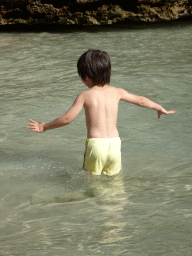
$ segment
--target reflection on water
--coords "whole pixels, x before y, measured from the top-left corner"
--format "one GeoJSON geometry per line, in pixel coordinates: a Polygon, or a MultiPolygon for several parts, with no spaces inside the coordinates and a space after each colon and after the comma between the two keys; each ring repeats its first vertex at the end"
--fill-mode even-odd
{"type": "Polygon", "coordinates": [[[190,225],[192,216],[191,211],[191,133],[189,112],[191,108],[191,57],[189,53],[191,48],[191,25],[141,30],[117,29],[113,31],[86,31],[67,33],[1,33],[0,38],[1,53],[0,58],[0,106],[2,110],[0,118],[0,217],[0,255],[145,255],[163,255],[175,256],[191,255],[191,234],[190,225]],[[120,174],[115,177],[94,176],[81,171],[86,133],[84,112],[82,111],[70,126],[40,134],[32,133],[26,129],[29,118],[39,121],[49,121],[66,112],[78,94],[86,89],[77,75],[76,64],[78,57],[88,48],[98,48],[109,53],[112,63],[112,74],[111,85],[121,87],[133,93],[143,95],[161,104],[167,109],[176,109],[177,113],[171,117],[163,116],[159,121],[155,112],[122,102],[119,107],[118,126],[122,143],[122,160],[123,168],[120,174]]]}
{"type": "Polygon", "coordinates": [[[116,176],[110,177],[102,175],[103,176],[96,176],[82,170],[78,173],[77,177],[72,178],[66,181],[66,176],[64,176],[65,182],[65,186],[58,188],[58,184],[55,183],[55,186],[45,188],[45,187],[41,188],[34,193],[30,195],[30,203],[35,204],[44,203],[42,204],[59,203],[78,201],[83,200],[89,198],[95,198],[98,200],[105,201],[109,200],[111,202],[115,195],[121,195],[125,193],[124,188],[123,180],[120,174],[116,176]]]}

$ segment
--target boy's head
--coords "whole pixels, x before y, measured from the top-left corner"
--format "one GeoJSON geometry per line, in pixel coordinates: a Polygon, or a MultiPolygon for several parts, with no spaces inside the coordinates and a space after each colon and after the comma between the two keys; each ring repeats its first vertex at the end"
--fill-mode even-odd
{"type": "Polygon", "coordinates": [[[111,68],[111,64],[109,56],[105,51],[96,50],[90,49],[81,55],[77,63],[77,64],[78,73],[85,82],[86,78],[90,78],[92,81],[93,85],[98,85],[103,86],[110,83],[111,68]]]}

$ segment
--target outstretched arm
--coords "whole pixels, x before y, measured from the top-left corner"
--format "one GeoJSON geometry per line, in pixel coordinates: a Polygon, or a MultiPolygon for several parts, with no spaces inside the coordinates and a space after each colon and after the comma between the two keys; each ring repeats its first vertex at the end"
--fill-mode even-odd
{"type": "Polygon", "coordinates": [[[160,118],[162,114],[166,114],[166,115],[170,114],[174,114],[176,112],[175,110],[167,111],[160,105],[152,101],[145,97],[131,94],[126,91],[123,89],[119,89],[120,99],[134,104],[139,106],[152,109],[157,110],[158,114],[158,118],[160,118]]]}
{"type": "Polygon", "coordinates": [[[48,123],[40,122],[35,122],[34,120],[30,119],[30,123],[28,123],[28,129],[30,129],[33,131],[40,132],[38,133],[43,132],[48,130],[58,128],[67,125],[73,121],[78,115],[83,107],[84,103],[84,93],[82,93],[78,95],[74,103],[70,109],[62,116],[58,117],[58,118],[48,123]]]}

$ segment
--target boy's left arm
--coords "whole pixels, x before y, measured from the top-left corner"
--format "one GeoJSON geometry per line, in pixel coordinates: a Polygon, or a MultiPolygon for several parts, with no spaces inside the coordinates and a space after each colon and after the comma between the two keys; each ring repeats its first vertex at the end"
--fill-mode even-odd
{"type": "Polygon", "coordinates": [[[30,119],[30,123],[28,123],[28,128],[32,130],[40,133],[48,130],[58,128],[67,125],[73,121],[78,115],[82,109],[84,104],[84,93],[82,93],[78,95],[71,108],[63,115],[52,121],[48,123],[40,122],[35,122],[34,120],[30,119]]]}
{"type": "Polygon", "coordinates": [[[145,97],[131,94],[124,90],[125,89],[119,88],[120,98],[120,99],[134,104],[139,106],[156,110],[158,114],[158,118],[160,118],[162,114],[167,114],[165,115],[172,114],[173,114],[177,111],[173,110],[167,111],[160,105],[156,103],[145,97]]]}

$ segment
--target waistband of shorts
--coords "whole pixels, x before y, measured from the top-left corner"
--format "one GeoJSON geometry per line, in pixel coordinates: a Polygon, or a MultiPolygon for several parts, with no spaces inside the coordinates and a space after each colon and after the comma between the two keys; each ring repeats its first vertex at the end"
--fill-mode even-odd
{"type": "Polygon", "coordinates": [[[112,138],[87,138],[86,141],[99,141],[100,139],[100,141],[104,140],[109,141],[120,141],[121,140],[120,137],[114,137],[112,138]]]}

